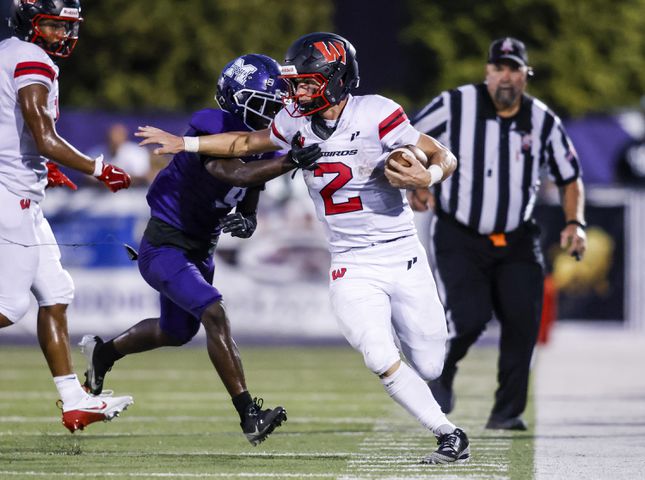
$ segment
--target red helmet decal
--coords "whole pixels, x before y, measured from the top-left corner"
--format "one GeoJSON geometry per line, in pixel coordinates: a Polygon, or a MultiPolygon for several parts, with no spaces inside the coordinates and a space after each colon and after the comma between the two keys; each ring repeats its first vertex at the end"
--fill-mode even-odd
{"type": "Polygon", "coordinates": [[[327,42],[321,41],[315,42],[314,45],[323,55],[327,62],[334,62],[338,60],[343,64],[346,64],[346,51],[345,47],[342,42],[332,40],[327,42]]]}

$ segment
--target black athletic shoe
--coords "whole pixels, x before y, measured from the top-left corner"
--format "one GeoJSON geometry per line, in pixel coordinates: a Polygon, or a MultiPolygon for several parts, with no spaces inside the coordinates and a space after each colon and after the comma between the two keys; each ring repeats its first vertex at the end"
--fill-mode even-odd
{"type": "Polygon", "coordinates": [[[501,420],[492,418],[489,419],[485,427],[487,429],[509,430],[518,431],[525,431],[528,429],[527,425],[523,419],[519,417],[513,417],[513,418],[501,420]]]}
{"type": "Polygon", "coordinates": [[[85,377],[86,379],[83,385],[88,392],[94,395],[100,395],[103,389],[104,377],[111,367],[106,367],[96,361],[96,355],[95,355],[97,347],[104,343],[102,339],[98,336],[90,335],[85,335],[79,344],[81,351],[85,356],[88,364],[85,373],[85,377]]]}
{"type": "Polygon", "coordinates": [[[263,399],[254,398],[253,403],[248,406],[244,414],[244,419],[240,424],[245,436],[250,443],[255,446],[265,440],[274,430],[277,427],[287,420],[287,412],[283,407],[278,406],[273,409],[262,410],[263,403],[263,399]]]}
{"type": "Polygon", "coordinates": [[[455,396],[453,391],[451,387],[446,387],[442,382],[440,377],[438,379],[430,381],[428,384],[435,399],[440,406],[443,413],[447,414],[451,413],[454,408],[455,404],[455,396]]]}
{"type": "Polygon", "coordinates": [[[431,464],[464,463],[470,458],[469,441],[465,432],[457,427],[452,433],[443,435],[437,439],[439,447],[436,451],[424,458],[420,463],[431,464]]]}

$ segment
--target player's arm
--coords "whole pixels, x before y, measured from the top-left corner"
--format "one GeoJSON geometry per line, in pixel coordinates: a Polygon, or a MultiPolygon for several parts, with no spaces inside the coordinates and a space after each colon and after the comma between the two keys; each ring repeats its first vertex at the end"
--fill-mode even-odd
{"type": "Polygon", "coordinates": [[[94,173],[95,161],[77,150],[56,133],[54,120],[48,110],[47,105],[49,90],[43,84],[31,84],[22,88],[18,92],[19,104],[26,123],[32,134],[39,152],[43,156],[56,162],[89,175],[94,173]]]}
{"type": "Polygon", "coordinates": [[[49,91],[46,86],[39,84],[30,84],[18,90],[18,99],[23,117],[34,139],[38,150],[41,155],[51,160],[89,175],[95,176],[113,191],[129,187],[131,178],[126,173],[114,166],[103,163],[101,157],[95,160],[81,153],[56,133],[54,120],[47,107],[49,91]]]}
{"type": "Polygon", "coordinates": [[[389,181],[392,185],[399,188],[418,189],[426,189],[442,181],[450,176],[455,170],[457,166],[457,159],[448,149],[435,139],[425,134],[421,133],[419,139],[416,144],[427,156],[429,161],[429,165],[427,169],[416,158],[412,158],[410,166],[404,166],[396,162],[389,162],[385,170],[385,174],[389,181]]]}
{"type": "Polygon", "coordinates": [[[227,159],[209,158],[205,163],[205,167],[209,174],[218,179],[229,184],[239,187],[248,187],[260,185],[289,171],[297,166],[289,160],[288,154],[277,158],[265,160],[260,160],[252,162],[243,162],[240,158],[227,159]]]}
{"type": "MultiPolygon", "coordinates": [[[[242,238],[248,238],[255,232],[257,225],[257,220],[256,215],[261,187],[247,189],[247,190],[242,200],[237,204],[235,213],[227,215],[220,223],[222,232],[231,234],[231,236],[242,238]]],[[[230,163],[225,161],[224,163],[230,163]]]]}
{"type": "Polygon", "coordinates": [[[300,168],[313,171],[317,166],[317,160],[321,158],[322,154],[319,144],[313,144],[303,148],[300,141],[301,137],[299,132],[292,138],[291,149],[286,155],[272,159],[260,160],[246,163],[239,159],[225,160],[205,157],[204,163],[207,171],[216,178],[236,186],[245,187],[262,184],[295,168],[300,168]]]}
{"type": "Polygon", "coordinates": [[[281,148],[271,143],[269,130],[265,129],[252,132],[231,132],[195,137],[182,137],[171,134],[155,127],[145,126],[140,128],[134,135],[143,138],[139,145],[157,144],[161,146],[154,149],[154,154],[174,154],[184,151],[222,157],[239,157],[279,150],[281,148]]]}

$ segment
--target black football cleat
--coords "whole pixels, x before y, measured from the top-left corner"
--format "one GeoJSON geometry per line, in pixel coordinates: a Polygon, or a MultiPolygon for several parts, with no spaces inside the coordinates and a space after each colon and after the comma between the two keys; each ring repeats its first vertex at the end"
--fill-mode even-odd
{"type": "Polygon", "coordinates": [[[522,431],[526,431],[528,427],[524,420],[519,417],[515,417],[507,419],[501,420],[491,418],[489,419],[485,427],[486,429],[501,430],[522,431]]]}
{"type": "Polygon", "coordinates": [[[87,369],[85,372],[85,381],[83,385],[87,391],[93,395],[97,395],[102,394],[104,378],[107,372],[112,368],[103,366],[101,362],[97,362],[97,348],[105,342],[98,336],[92,335],[85,335],[79,344],[81,351],[85,356],[87,360],[87,369]]]}
{"type": "Polygon", "coordinates": [[[452,433],[443,435],[437,438],[437,442],[439,446],[437,450],[424,458],[420,463],[430,464],[464,463],[470,458],[469,441],[465,432],[457,427],[452,433]]]}
{"type": "Polygon", "coordinates": [[[262,410],[263,403],[263,399],[254,398],[253,403],[248,406],[244,414],[244,419],[240,424],[244,434],[248,441],[254,446],[256,446],[267,438],[274,430],[277,427],[287,420],[287,412],[283,407],[278,406],[273,409],[268,409],[262,410]]]}

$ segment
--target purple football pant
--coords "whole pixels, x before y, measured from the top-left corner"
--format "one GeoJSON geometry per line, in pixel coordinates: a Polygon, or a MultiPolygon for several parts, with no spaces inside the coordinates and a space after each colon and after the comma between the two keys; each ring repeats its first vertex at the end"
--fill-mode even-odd
{"type": "Polygon", "coordinates": [[[170,246],[153,246],[144,238],[140,244],[138,263],[140,272],[145,281],[156,290],[160,292],[160,328],[167,334],[173,337],[187,342],[197,333],[201,324],[200,319],[205,309],[209,306],[222,298],[221,294],[212,284],[214,273],[214,263],[211,256],[195,255],[170,246]]]}

